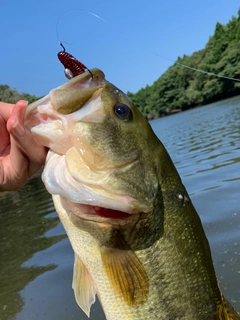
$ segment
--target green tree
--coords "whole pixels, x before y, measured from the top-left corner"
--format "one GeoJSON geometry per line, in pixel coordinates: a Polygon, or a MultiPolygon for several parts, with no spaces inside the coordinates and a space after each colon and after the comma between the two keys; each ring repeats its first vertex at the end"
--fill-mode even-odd
{"type": "Polygon", "coordinates": [[[240,94],[240,84],[239,82],[195,71],[190,68],[203,70],[209,73],[218,74],[227,77],[240,79],[240,9],[237,17],[233,16],[229,23],[225,25],[217,22],[214,33],[209,39],[206,45],[203,49],[193,53],[191,56],[183,55],[183,57],[178,57],[176,63],[170,67],[167,71],[150,86],[143,88],[136,93],[129,93],[130,97],[144,115],[151,118],[167,114],[173,112],[177,109],[185,110],[192,107],[208,103],[222,98],[240,94]],[[183,67],[188,66],[189,68],[183,67]]]}
{"type": "Polygon", "coordinates": [[[16,89],[12,89],[7,85],[0,85],[0,101],[2,101],[10,103],[15,103],[19,100],[23,99],[29,101],[27,102],[31,103],[39,99],[39,98],[34,95],[31,95],[27,93],[19,93],[16,89]]]}

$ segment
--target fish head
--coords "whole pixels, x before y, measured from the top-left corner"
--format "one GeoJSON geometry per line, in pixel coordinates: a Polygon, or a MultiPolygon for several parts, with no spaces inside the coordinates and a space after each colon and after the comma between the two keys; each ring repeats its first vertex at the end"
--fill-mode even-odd
{"type": "Polygon", "coordinates": [[[74,78],[64,85],[51,91],[47,96],[29,106],[26,118],[26,124],[41,143],[50,149],[43,175],[43,180],[48,191],[52,194],[57,194],[73,203],[85,204],[91,207],[93,212],[115,218],[121,212],[128,214],[133,214],[141,212],[152,212],[158,189],[158,175],[155,160],[156,145],[160,142],[155,136],[148,122],[125,94],[115,86],[106,80],[103,72],[97,69],[92,69],[92,78],[87,72],[74,78]]]}

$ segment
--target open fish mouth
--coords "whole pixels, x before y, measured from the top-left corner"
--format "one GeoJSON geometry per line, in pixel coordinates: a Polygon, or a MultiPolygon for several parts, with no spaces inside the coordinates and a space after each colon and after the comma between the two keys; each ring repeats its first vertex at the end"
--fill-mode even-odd
{"type": "Polygon", "coordinates": [[[112,224],[116,223],[116,225],[122,224],[124,225],[128,223],[129,219],[136,218],[137,214],[131,214],[121,211],[114,209],[110,209],[102,207],[71,202],[64,198],[61,198],[61,203],[70,218],[75,221],[81,220],[85,220],[90,221],[102,223],[108,223],[112,224]]]}

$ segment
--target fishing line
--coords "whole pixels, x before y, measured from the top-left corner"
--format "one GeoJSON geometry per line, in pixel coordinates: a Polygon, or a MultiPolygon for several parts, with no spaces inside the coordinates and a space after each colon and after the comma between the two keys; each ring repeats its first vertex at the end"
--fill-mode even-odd
{"type": "MultiPolygon", "coordinates": [[[[84,9],[78,9],[80,8],[75,9],[70,9],[63,12],[58,18],[56,26],[56,33],[58,41],[69,45],[74,45],[65,41],[61,41],[59,35],[58,28],[60,20],[61,17],[67,13],[71,11],[80,11],[88,14],[98,19],[104,23],[108,24],[115,30],[123,36],[129,40],[132,40],[128,35],[124,33],[119,29],[112,23],[108,21],[96,14],[92,12],[88,11],[84,9]]],[[[74,47],[79,48],[79,46],[76,46],[74,47]]]]}
{"type": "MultiPolygon", "coordinates": [[[[111,26],[112,28],[124,37],[132,42],[136,43],[137,46],[143,50],[144,50],[152,54],[161,58],[169,61],[175,64],[188,69],[201,73],[213,76],[230,80],[240,82],[240,79],[232,77],[225,76],[218,74],[217,74],[192,67],[189,66],[178,62],[171,59],[163,56],[156,52],[152,50],[142,46],[129,36],[116,27],[114,24],[106,20],[100,16],[92,12],[82,9],[76,8],[78,9],[71,9],[67,10],[61,14],[58,18],[56,26],[56,32],[57,38],[60,43],[64,43],[70,45],[74,45],[65,41],[61,41],[59,35],[58,29],[60,20],[61,17],[68,12],[73,11],[80,11],[88,14],[111,26]]],[[[78,46],[75,47],[79,48],[78,46]]]]}

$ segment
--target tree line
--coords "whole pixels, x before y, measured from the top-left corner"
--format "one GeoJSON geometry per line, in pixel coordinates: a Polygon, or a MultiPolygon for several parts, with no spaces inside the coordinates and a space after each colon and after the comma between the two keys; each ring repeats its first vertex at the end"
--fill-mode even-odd
{"type": "Polygon", "coordinates": [[[27,100],[30,104],[40,98],[34,95],[31,95],[27,93],[20,93],[15,89],[16,88],[12,89],[7,85],[0,85],[0,101],[11,103],[15,103],[19,100],[27,100]]]}
{"type": "Polygon", "coordinates": [[[233,78],[240,79],[240,9],[237,17],[233,16],[229,23],[223,26],[219,21],[216,25],[214,34],[209,39],[204,49],[195,52],[190,56],[185,55],[182,57],[178,57],[177,62],[173,65],[150,86],[148,85],[135,93],[128,92],[127,94],[138,107],[143,114],[150,119],[159,117],[176,112],[186,110],[193,107],[205,104],[236,95],[240,94],[240,82],[218,77],[211,75],[199,72],[181,66],[186,65],[193,68],[203,70],[207,72],[233,78]]]}

